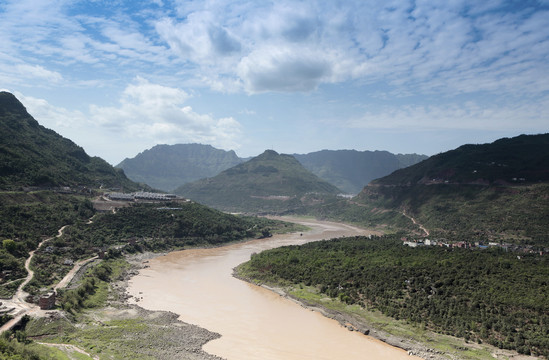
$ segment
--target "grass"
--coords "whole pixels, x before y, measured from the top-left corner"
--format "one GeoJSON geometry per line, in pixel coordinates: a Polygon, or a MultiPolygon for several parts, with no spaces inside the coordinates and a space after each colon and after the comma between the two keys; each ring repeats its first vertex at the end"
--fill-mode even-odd
{"type": "Polygon", "coordinates": [[[32,319],[26,326],[25,331],[28,337],[38,337],[50,335],[54,335],[67,333],[71,332],[75,330],[75,328],[68,319],[64,318],[51,318],[44,317],[32,319]]]}
{"type": "Polygon", "coordinates": [[[55,360],[88,360],[93,359],[89,356],[81,353],[72,349],[66,348],[60,348],[43,344],[34,343],[28,346],[34,349],[48,359],[55,360]]]}
{"type": "MultiPolygon", "coordinates": [[[[71,332],[57,336],[49,337],[45,342],[69,344],[76,346],[93,355],[101,358],[118,360],[119,359],[151,360],[161,358],[166,354],[178,353],[185,349],[180,355],[184,358],[186,349],[194,347],[189,344],[188,333],[183,328],[187,325],[171,325],[175,318],[165,314],[154,314],[150,315],[121,311],[114,310],[110,308],[87,312],[80,315],[80,325],[71,332]],[[123,317],[115,319],[111,317],[123,317]]],[[[200,349],[195,347],[191,352],[195,352],[200,349]]]]}
{"type": "Polygon", "coordinates": [[[131,359],[152,359],[152,357],[144,356],[137,356],[132,350],[140,347],[141,341],[138,336],[147,330],[147,326],[143,320],[132,319],[130,320],[118,320],[106,322],[100,327],[90,325],[58,340],[61,342],[65,341],[107,358],[123,359],[131,354],[131,359]]]}
{"type": "Polygon", "coordinates": [[[9,299],[14,296],[19,286],[25,279],[20,279],[12,281],[10,283],[6,284],[0,286],[0,299],[9,299]]]}
{"type": "MultiPolygon", "coordinates": [[[[63,359],[90,360],[89,356],[77,352],[73,349],[64,347],[58,349],[53,347],[62,344],[68,344],[81,349],[91,355],[106,359],[121,360],[125,359],[150,360],[161,358],[166,354],[180,353],[183,357],[187,351],[195,352],[200,350],[200,345],[195,345],[192,339],[188,338],[187,327],[192,326],[176,322],[177,317],[170,313],[151,313],[130,307],[121,307],[116,302],[107,307],[108,301],[112,299],[116,292],[111,290],[110,284],[102,281],[96,281],[96,292],[86,299],[83,308],[68,317],[43,318],[30,320],[25,329],[28,336],[32,338],[40,338],[41,342],[52,344],[49,349],[61,355],[57,357],[47,357],[53,359],[63,359]]],[[[130,266],[124,259],[115,259],[106,262],[112,270],[111,279],[117,279],[130,266]]]]}
{"type": "MultiPolygon", "coordinates": [[[[134,350],[142,348],[144,343],[143,339],[153,336],[158,336],[157,331],[148,323],[147,319],[141,318],[100,321],[95,320],[96,312],[87,312],[78,315],[79,321],[78,327],[73,326],[66,318],[50,319],[43,318],[32,320],[27,326],[26,331],[28,336],[39,336],[44,343],[57,344],[68,344],[73,345],[91,354],[111,359],[126,359],[147,360],[155,358],[141,354],[134,350]]],[[[58,353],[64,353],[66,357],[52,357],[52,359],[90,359],[90,357],[68,349],[61,350],[51,347],[49,349],[58,353]]]]}
{"type": "MultiPolygon", "coordinates": [[[[110,292],[110,284],[103,281],[99,281],[96,288],[95,293],[90,296],[85,300],[84,305],[85,308],[98,308],[106,305],[110,292]]],[[[128,262],[123,259],[116,259],[112,260],[108,260],[108,264],[112,270],[111,279],[116,279],[125,271],[131,266],[128,262]]]]}

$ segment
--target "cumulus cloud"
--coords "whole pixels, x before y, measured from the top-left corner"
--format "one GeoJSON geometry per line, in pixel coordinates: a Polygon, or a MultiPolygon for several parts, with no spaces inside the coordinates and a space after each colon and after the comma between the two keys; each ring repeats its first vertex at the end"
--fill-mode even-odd
{"type": "Polygon", "coordinates": [[[199,142],[206,143],[229,149],[237,148],[240,134],[240,123],[231,117],[217,119],[210,115],[196,113],[190,106],[184,105],[189,96],[184,90],[151,83],[143,78],[137,78],[135,83],[127,86],[123,93],[118,107],[104,107],[93,105],[90,109],[92,120],[101,126],[108,128],[126,139],[138,138],[147,139],[152,143],[176,143],[199,142]]]}
{"type": "Polygon", "coordinates": [[[281,49],[274,47],[266,49],[260,49],[246,57],[239,63],[238,73],[245,83],[246,89],[252,92],[279,91],[308,91],[313,90],[325,79],[331,75],[331,71],[330,64],[318,54],[306,51],[299,53],[290,48],[281,49]]]}
{"type": "Polygon", "coordinates": [[[48,70],[41,66],[37,65],[20,64],[15,67],[16,72],[22,77],[38,79],[44,80],[52,82],[58,82],[62,80],[62,75],[57,72],[48,70]]]}
{"type": "Polygon", "coordinates": [[[185,22],[176,22],[170,18],[164,18],[156,23],[156,30],[159,34],[175,53],[178,56],[183,60],[193,62],[197,64],[222,66],[223,61],[218,58],[238,54],[241,48],[240,41],[225,28],[217,24],[210,13],[206,12],[197,12],[189,15],[185,22]]]}
{"type": "Polygon", "coordinates": [[[156,24],[161,37],[182,57],[209,71],[219,65],[218,70],[241,81],[246,91],[253,92],[278,91],[310,91],[320,84],[356,80],[369,82],[384,81],[395,87],[410,87],[415,90],[430,91],[432,81],[437,84],[436,92],[469,92],[471,88],[489,91],[528,91],[533,83],[540,87],[539,78],[531,77],[528,69],[537,68],[546,60],[549,38],[542,29],[549,25],[549,15],[542,11],[533,12],[528,6],[519,6],[514,13],[506,12],[496,3],[479,3],[465,0],[450,3],[352,1],[341,4],[312,1],[296,4],[282,1],[272,4],[240,5],[239,12],[230,11],[232,7],[223,2],[208,2],[180,8],[184,21],[166,18],[156,24]],[[237,55],[229,63],[214,56],[223,54],[237,55]],[[314,61],[307,59],[307,53],[313,55],[314,61]]]}

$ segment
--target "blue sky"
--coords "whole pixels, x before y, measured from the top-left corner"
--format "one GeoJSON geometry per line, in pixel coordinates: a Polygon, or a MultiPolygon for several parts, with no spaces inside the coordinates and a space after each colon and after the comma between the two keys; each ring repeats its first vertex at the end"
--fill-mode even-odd
{"type": "Polygon", "coordinates": [[[115,164],[157,144],[202,143],[237,152],[240,157],[254,156],[269,148],[282,153],[304,153],[326,149],[386,150],[397,153],[420,153],[431,155],[469,143],[482,143],[517,135],[549,132],[549,0],[492,1],[464,0],[432,1],[349,1],[244,1],[0,0],[0,88],[14,93],[41,124],[76,142],[89,153],[115,164]]]}

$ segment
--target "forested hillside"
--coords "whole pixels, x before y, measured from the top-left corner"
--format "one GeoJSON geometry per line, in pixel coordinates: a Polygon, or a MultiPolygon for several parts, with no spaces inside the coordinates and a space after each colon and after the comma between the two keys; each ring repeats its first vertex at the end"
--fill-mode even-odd
{"type": "Polygon", "coordinates": [[[333,196],[341,191],[327,182],[322,180],[304,168],[293,156],[281,154],[269,150],[246,162],[226,170],[212,178],[204,179],[184,185],[176,190],[177,194],[216,208],[227,211],[242,212],[282,212],[304,206],[305,194],[324,194],[333,196]]]}
{"type": "Polygon", "coordinates": [[[127,179],[123,172],[114,168],[101,158],[88,156],[85,151],[70,140],[40,125],[27,111],[13,94],[6,92],[0,92],[0,189],[16,189],[23,186],[48,187],[82,186],[96,188],[103,186],[121,188],[131,191],[140,188],[137,184],[127,179]]]}
{"type": "Polygon", "coordinates": [[[412,248],[403,245],[398,235],[370,239],[363,237],[338,239],[270,250],[253,256],[240,270],[241,274],[249,278],[270,283],[284,281],[316,287],[321,293],[349,304],[358,304],[369,309],[376,309],[396,319],[403,319],[441,333],[454,335],[475,342],[486,342],[501,348],[514,349],[523,354],[549,355],[549,297],[549,257],[537,254],[519,255],[499,249],[475,250],[434,247],[412,248]]]}
{"type": "Polygon", "coordinates": [[[42,239],[56,235],[59,229],[65,225],[71,225],[88,220],[95,212],[89,199],[46,191],[30,193],[20,192],[6,192],[0,193],[0,239],[2,243],[0,249],[0,271],[2,271],[2,277],[0,281],[0,296],[10,296],[21,282],[16,280],[26,277],[24,262],[30,251],[34,250],[42,239]]]}
{"type": "Polygon", "coordinates": [[[549,249],[549,134],[528,136],[524,135],[515,138],[499,140],[491,144],[469,145],[438,155],[374,181],[366,187],[352,200],[338,200],[328,203],[310,207],[302,212],[325,218],[329,218],[383,228],[412,230],[418,238],[428,235],[419,226],[427,228],[429,237],[447,239],[451,241],[510,243],[549,249]]]}
{"type": "Polygon", "coordinates": [[[489,144],[467,145],[460,146],[459,148],[436,155],[415,165],[394,172],[373,182],[374,184],[385,185],[437,184],[442,183],[477,184],[487,185],[496,184],[529,184],[549,181],[549,134],[541,134],[537,135],[522,135],[512,138],[503,138],[489,144]]]}
{"type": "Polygon", "coordinates": [[[37,268],[34,279],[28,286],[29,292],[36,293],[40,287],[51,285],[62,278],[70,266],[63,265],[62,259],[82,259],[89,258],[101,252],[106,252],[108,257],[125,252],[152,251],[167,251],[192,246],[211,246],[239,240],[269,236],[273,233],[298,229],[289,224],[264,218],[236,216],[224,213],[190,201],[170,203],[138,204],[120,209],[115,213],[97,214],[91,223],[80,222],[66,229],[63,235],[48,243],[49,248],[42,248],[35,257],[33,263],[37,268]]]}

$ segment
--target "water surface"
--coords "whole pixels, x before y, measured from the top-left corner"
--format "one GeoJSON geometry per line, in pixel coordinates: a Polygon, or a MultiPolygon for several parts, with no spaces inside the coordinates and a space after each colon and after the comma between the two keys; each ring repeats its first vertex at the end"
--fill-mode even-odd
{"type": "Polygon", "coordinates": [[[310,226],[313,230],[303,234],[278,235],[271,238],[235,244],[220,248],[187,250],[172,253],[150,260],[149,268],[141,270],[139,275],[132,278],[129,288],[130,294],[140,298],[139,305],[147,309],[171,311],[180,315],[181,320],[221,334],[221,338],[210,342],[203,347],[206,352],[231,360],[283,360],[342,359],[348,360],[411,359],[406,352],[359,333],[347,330],[334,320],[326,318],[319,313],[305,309],[294,302],[266,289],[245,282],[232,277],[232,268],[249,259],[252,253],[285,245],[298,244],[341,236],[349,236],[370,233],[365,230],[342,224],[309,220],[297,220],[303,224],[310,226]]]}

